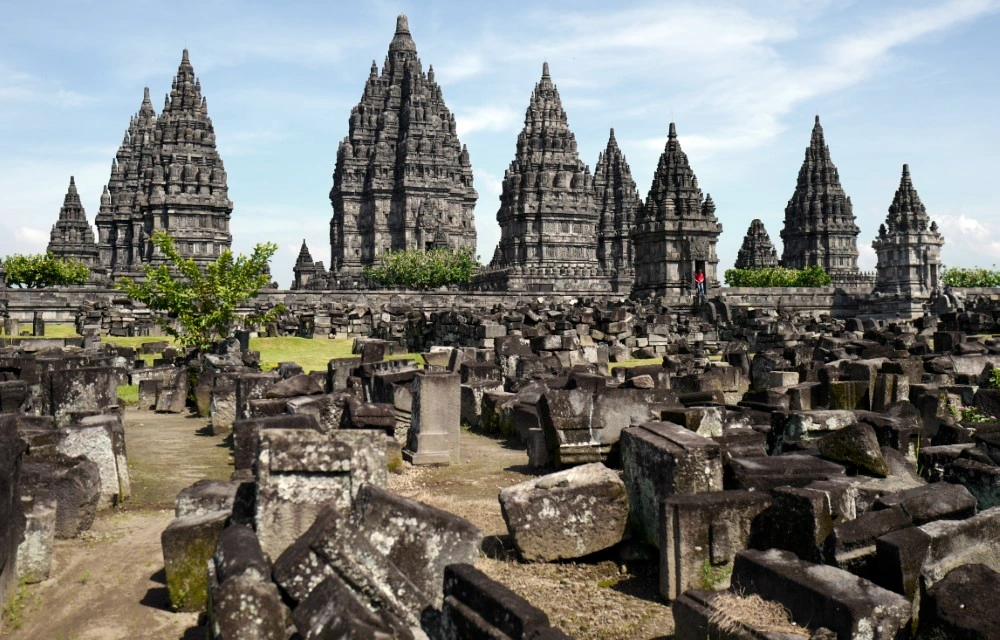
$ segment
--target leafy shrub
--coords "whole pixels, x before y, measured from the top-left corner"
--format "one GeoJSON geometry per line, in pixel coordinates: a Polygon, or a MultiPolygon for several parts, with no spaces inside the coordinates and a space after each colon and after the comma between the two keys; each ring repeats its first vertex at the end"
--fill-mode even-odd
{"type": "Polygon", "coordinates": [[[945,267],[942,272],[941,281],[943,285],[958,288],[987,287],[1000,287],[1000,271],[976,267],[972,268],[954,267],[945,267]]]}
{"type": "Polygon", "coordinates": [[[380,256],[378,265],[365,267],[363,271],[364,276],[378,285],[392,287],[403,287],[415,289],[430,289],[450,285],[465,285],[470,282],[479,264],[472,249],[453,251],[446,249],[434,249],[427,251],[413,249],[386,253],[380,256]]]}
{"type": "Polygon", "coordinates": [[[832,280],[822,267],[817,265],[813,265],[800,269],[792,269],[781,267],[772,267],[756,269],[730,269],[725,272],[724,277],[726,284],[733,287],[818,287],[830,285],[832,280]]]}
{"type": "Polygon", "coordinates": [[[24,288],[42,288],[54,286],[81,285],[87,282],[89,275],[89,268],[80,261],[59,258],[50,253],[27,255],[17,254],[9,256],[3,260],[3,267],[6,271],[8,285],[24,288]]]}

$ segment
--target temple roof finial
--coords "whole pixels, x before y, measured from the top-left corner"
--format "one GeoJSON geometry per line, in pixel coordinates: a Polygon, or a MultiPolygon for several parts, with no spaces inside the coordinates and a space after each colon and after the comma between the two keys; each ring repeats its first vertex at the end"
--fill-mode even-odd
{"type": "Polygon", "coordinates": [[[397,18],[396,26],[396,30],[395,32],[397,35],[402,34],[410,34],[408,23],[408,17],[404,14],[399,14],[397,18]]]}
{"type": "Polygon", "coordinates": [[[903,164],[902,174],[904,177],[908,177],[910,175],[909,168],[908,164],[903,164]]]}
{"type": "Polygon", "coordinates": [[[549,64],[546,60],[543,64],[542,77],[545,78],[550,78],[550,73],[549,64]]]}
{"type": "Polygon", "coordinates": [[[670,122],[669,126],[668,139],[676,139],[677,137],[676,126],[674,122],[670,122]]]}
{"type": "Polygon", "coordinates": [[[189,53],[187,49],[185,48],[182,53],[182,63],[189,63],[189,53]]]}

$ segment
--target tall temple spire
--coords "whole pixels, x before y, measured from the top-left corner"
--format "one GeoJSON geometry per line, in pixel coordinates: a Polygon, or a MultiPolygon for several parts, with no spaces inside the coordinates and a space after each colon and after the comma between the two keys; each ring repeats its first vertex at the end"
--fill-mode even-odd
{"type": "Polygon", "coordinates": [[[216,146],[215,131],[186,48],[165,100],[164,110],[158,117],[153,109],[149,89],[145,89],[139,111],[133,118],[112,166],[112,171],[97,219],[101,262],[113,278],[141,276],[142,264],[161,262],[162,257],[153,250],[151,231],[160,228],[172,236],[180,253],[202,266],[212,261],[232,243],[228,225],[233,203],[228,198],[227,176],[216,146]]]}
{"type": "Polygon", "coordinates": [[[748,229],[734,265],[736,269],[757,269],[778,266],[778,257],[774,246],[764,226],[763,222],[759,219],[754,219],[748,229]]]}
{"type": "Polygon", "coordinates": [[[600,265],[610,276],[613,291],[629,293],[634,277],[634,256],[630,234],[634,226],[636,213],[642,203],[627,161],[619,146],[612,127],[606,149],[599,155],[594,174],[595,194],[599,215],[597,256],[600,265]]]}
{"type": "Polygon", "coordinates": [[[529,291],[608,291],[611,285],[597,258],[597,241],[600,215],[596,205],[593,180],[587,166],[580,160],[575,137],[571,130],[558,91],[552,82],[548,64],[544,63],[540,80],[536,84],[525,113],[524,127],[517,139],[515,156],[504,177],[497,218],[501,229],[501,237],[483,286],[529,291]]]}
{"type": "Polygon", "coordinates": [[[71,177],[56,224],[52,227],[47,251],[60,258],[79,260],[89,267],[93,268],[98,266],[98,251],[93,231],[87,219],[77,188],[74,177],[71,177]]]}
{"type": "MultiPolygon", "coordinates": [[[[927,298],[939,284],[941,265],[940,251],[944,241],[935,222],[931,221],[923,204],[913,184],[908,165],[904,163],[899,186],[890,205],[885,223],[880,226],[878,235],[872,245],[877,254],[876,287],[878,291],[905,296],[912,303],[913,299],[927,298]]],[[[907,311],[914,312],[920,309],[914,308],[907,311]]]]}
{"type": "Polygon", "coordinates": [[[324,273],[325,269],[322,262],[314,262],[304,238],[299,253],[293,268],[293,280],[291,289],[296,290],[321,288],[325,288],[326,280],[324,273]]]}
{"type": "Polygon", "coordinates": [[[856,240],[859,230],[855,222],[850,198],[846,196],[830,154],[818,116],[817,116],[798,176],[797,186],[785,210],[784,227],[780,233],[784,246],[781,265],[791,268],[801,268],[812,265],[822,266],[838,283],[838,278],[850,278],[858,273],[856,240]]]}
{"type": "Polygon", "coordinates": [[[424,74],[405,14],[399,16],[381,75],[373,64],[359,103],[351,110],[348,133],[339,146],[330,197],[333,211],[330,227],[332,273],[336,286],[346,287],[359,284],[363,267],[374,263],[380,254],[394,250],[440,248],[475,250],[476,240],[473,212],[477,197],[468,156],[457,135],[455,119],[444,103],[443,93],[431,73],[424,74]]]}
{"type": "Polygon", "coordinates": [[[709,198],[703,196],[686,154],[681,147],[675,123],[670,122],[666,144],[658,163],[645,204],[638,213],[632,239],[635,253],[635,284],[633,291],[636,295],[661,294],[665,293],[680,294],[693,290],[695,274],[701,270],[708,288],[718,287],[717,272],[718,259],[715,248],[722,230],[715,213],[715,203],[709,198]]]}

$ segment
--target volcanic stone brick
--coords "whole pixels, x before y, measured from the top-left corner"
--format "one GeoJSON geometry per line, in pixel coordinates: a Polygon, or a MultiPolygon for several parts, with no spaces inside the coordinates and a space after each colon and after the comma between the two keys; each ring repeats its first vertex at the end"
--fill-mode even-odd
{"type": "Polygon", "coordinates": [[[322,394],[324,389],[311,376],[304,374],[299,374],[282,380],[277,382],[265,391],[265,398],[291,398],[295,397],[322,394]]]}
{"type": "MultiPolygon", "coordinates": [[[[958,459],[946,465],[943,476],[944,481],[964,485],[976,499],[978,508],[982,510],[1000,506],[1000,466],[984,463],[969,459],[958,459]]],[[[972,451],[971,447],[968,451],[972,451]]]]}
{"type": "Polygon", "coordinates": [[[69,458],[60,454],[26,459],[22,471],[22,490],[37,500],[52,496],[56,501],[56,539],[72,538],[89,529],[93,524],[101,494],[100,470],[95,463],[83,457],[69,458]]]}
{"type": "Polygon", "coordinates": [[[889,468],[881,453],[877,437],[873,429],[867,424],[856,423],[824,436],[817,441],[817,445],[820,452],[824,457],[834,461],[850,465],[878,477],[886,477],[889,473],[889,468]]]}
{"type": "Polygon", "coordinates": [[[285,624],[288,614],[275,585],[270,581],[270,568],[252,528],[241,525],[228,526],[221,534],[214,556],[207,564],[209,589],[208,626],[213,638],[224,640],[232,638],[253,638],[261,640],[283,640],[287,637],[285,624]]]}
{"type": "Polygon", "coordinates": [[[665,498],[675,495],[707,493],[722,490],[722,473],[721,450],[718,444],[675,424],[666,422],[648,422],[621,431],[621,455],[631,511],[630,519],[639,538],[653,545],[658,545],[660,512],[659,503],[665,498]]]}
{"type": "Polygon", "coordinates": [[[309,528],[320,510],[327,505],[346,513],[364,483],[373,483],[383,487],[386,481],[386,449],[383,434],[373,431],[345,430],[324,434],[308,429],[262,429],[260,433],[260,449],[256,470],[258,485],[256,512],[256,528],[262,547],[270,557],[275,558],[297,538],[309,528]]]}
{"type": "Polygon", "coordinates": [[[289,399],[286,404],[286,408],[289,414],[296,415],[310,415],[316,420],[318,430],[325,433],[342,428],[347,402],[355,396],[347,393],[333,393],[316,396],[306,396],[289,399]]]}
{"type": "Polygon", "coordinates": [[[101,498],[99,508],[110,507],[121,503],[130,496],[130,481],[126,457],[124,426],[117,415],[84,417],[81,424],[72,424],[60,430],[60,441],[57,447],[58,452],[69,457],[83,456],[98,465],[101,482],[101,498]]]}
{"type": "Polygon", "coordinates": [[[334,575],[327,578],[317,585],[294,610],[292,616],[296,626],[305,638],[334,638],[346,640],[409,640],[414,637],[404,623],[384,609],[373,612],[358,594],[354,591],[338,576],[334,575]]]}
{"type": "Polygon", "coordinates": [[[460,376],[456,373],[446,372],[418,372],[413,383],[413,407],[404,458],[414,464],[449,464],[459,461],[459,449],[461,410],[460,376]]]}
{"type": "Polygon", "coordinates": [[[519,640],[527,640],[538,637],[539,632],[549,627],[549,620],[546,614],[523,598],[491,579],[469,564],[454,564],[446,567],[444,581],[444,604],[442,619],[442,635],[448,640],[459,640],[465,638],[507,638],[519,640]]]}
{"type": "Polygon", "coordinates": [[[25,514],[26,520],[24,530],[24,537],[17,549],[17,575],[20,582],[35,583],[48,579],[50,575],[56,527],[56,503],[53,497],[45,497],[33,501],[25,514]]]}
{"type": "Polygon", "coordinates": [[[480,428],[482,424],[482,401],[485,394],[491,391],[503,391],[503,382],[494,380],[476,380],[461,385],[461,421],[473,428],[480,428]]]}
{"type": "Polygon", "coordinates": [[[500,491],[499,500],[506,525],[522,558],[530,562],[547,562],[581,557],[610,547],[621,541],[627,527],[629,510],[625,485],[615,472],[599,463],[583,465],[504,488],[500,491]]]}
{"type": "Polygon", "coordinates": [[[21,500],[22,492],[22,457],[26,448],[14,427],[14,414],[6,414],[0,421],[0,520],[3,524],[0,528],[0,597],[2,602],[7,603],[7,594],[17,583],[17,559],[18,549],[25,527],[25,518],[21,500]]]}
{"type": "Polygon", "coordinates": [[[250,400],[264,398],[268,389],[277,381],[276,373],[250,373],[239,375],[236,380],[236,410],[235,419],[245,419],[251,417],[249,414],[250,400]]]}
{"type": "Polygon", "coordinates": [[[236,374],[224,373],[216,373],[213,377],[213,386],[211,392],[210,407],[209,412],[211,420],[210,422],[213,435],[224,436],[231,432],[237,411],[237,381],[236,374]]]}
{"type": "Polygon", "coordinates": [[[1000,619],[996,615],[996,603],[1000,597],[1000,574],[981,564],[969,564],[954,569],[942,580],[929,589],[926,597],[921,604],[918,633],[921,638],[960,638],[968,640],[987,640],[1000,637],[1000,619]]]}
{"type": "Polygon", "coordinates": [[[327,368],[327,391],[332,392],[344,390],[348,388],[348,380],[355,370],[362,362],[361,358],[340,358],[329,360],[327,368]]]}
{"type": "Polygon", "coordinates": [[[777,456],[734,458],[729,465],[729,470],[732,474],[731,489],[757,490],[770,490],[782,486],[802,487],[819,480],[824,480],[844,476],[846,471],[843,466],[808,455],[783,455],[777,456]]]}
{"type": "Polygon", "coordinates": [[[737,554],[732,577],[734,589],[780,603],[787,609],[793,621],[810,628],[826,627],[837,633],[840,638],[869,638],[873,640],[895,640],[901,637],[911,620],[910,602],[899,595],[835,567],[813,564],[800,559],[790,552],[775,550],[762,551],[748,550],[737,554]]]}
{"type": "Polygon", "coordinates": [[[905,595],[909,600],[917,602],[921,593],[946,576],[949,571],[964,564],[982,563],[994,570],[1000,569],[1000,508],[992,508],[964,520],[939,520],[924,525],[890,533],[879,538],[876,543],[879,583],[884,587],[905,595]]]}
{"type": "Polygon", "coordinates": [[[213,556],[221,533],[229,516],[230,511],[215,511],[200,515],[194,515],[177,518],[161,533],[161,543],[163,552],[166,583],[172,607],[180,611],[203,611],[208,602],[208,579],[205,568],[207,562],[213,556]]]}
{"type": "Polygon", "coordinates": [[[201,515],[215,511],[223,511],[232,512],[234,502],[241,483],[237,481],[224,481],[203,479],[180,491],[175,498],[175,517],[179,518],[196,515],[201,515]]]}
{"type": "Polygon", "coordinates": [[[95,366],[49,371],[47,375],[51,388],[49,394],[50,401],[48,414],[56,417],[58,426],[63,426],[69,422],[69,413],[81,411],[100,412],[118,404],[117,387],[118,375],[116,370],[110,367],[95,366]]]}
{"type": "Polygon", "coordinates": [[[190,382],[187,370],[182,368],[175,371],[163,384],[157,396],[156,411],[170,413],[183,413],[186,406],[190,382]]]}
{"type": "Polygon", "coordinates": [[[895,531],[913,526],[913,523],[900,506],[860,514],[856,519],[834,525],[832,532],[824,543],[825,562],[869,580],[877,581],[876,540],[881,536],[895,531]]]}
{"type": "Polygon", "coordinates": [[[259,455],[259,435],[262,429],[307,429],[319,432],[318,424],[312,415],[280,415],[271,417],[240,420],[233,423],[233,461],[235,470],[252,469],[259,455]]]}
{"type": "Polygon", "coordinates": [[[696,588],[721,590],[728,588],[732,562],[737,552],[746,548],[754,521],[771,505],[771,497],[765,492],[723,491],[713,493],[667,497],[662,503],[659,535],[660,559],[659,593],[670,602],[689,589],[696,588]]]}
{"type": "Polygon", "coordinates": [[[922,525],[932,521],[941,519],[958,520],[975,515],[977,506],[975,497],[963,486],[946,482],[939,482],[934,484],[898,492],[880,497],[873,506],[877,510],[900,506],[906,515],[917,525],[922,525]]]}

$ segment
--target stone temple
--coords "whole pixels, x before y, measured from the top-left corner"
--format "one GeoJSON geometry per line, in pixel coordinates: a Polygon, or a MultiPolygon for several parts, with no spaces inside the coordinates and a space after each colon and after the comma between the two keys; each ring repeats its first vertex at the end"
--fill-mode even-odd
{"type": "Polygon", "coordinates": [[[896,192],[885,223],[880,226],[878,236],[872,245],[877,255],[877,268],[876,291],[910,297],[926,299],[939,284],[941,265],[941,248],[944,242],[936,223],[931,221],[912,183],[908,165],[904,164],[899,188],[896,192]]]}
{"type": "Polygon", "coordinates": [[[634,254],[630,235],[635,222],[636,214],[642,203],[628,164],[615,139],[614,129],[611,130],[606,149],[599,156],[594,175],[595,194],[600,217],[597,253],[599,264],[609,276],[613,293],[629,293],[634,280],[634,254]]]}
{"type": "Polygon", "coordinates": [[[98,251],[93,230],[88,221],[73,177],[71,177],[63,205],[60,210],[58,220],[51,230],[50,241],[47,247],[47,252],[64,259],[73,259],[81,262],[92,269],[98,266],[98,251]]]}
{"type": "Polygon", "coordinates": [[[322,261],[314,261],[308,248],[304,238],[293,269],[293,282],[290,290],[298,290],[324,288],[326,284],[326,272],[322,261]]]}
{"type": "Polygon", "coordinates": [[[857,277],[859,273],[856,240],[860,231],[856,223],[851,201],[841,185],[837,168],[833,164],[818,115],[816,117],[810,143],[798,175],[797,186],[785,210],[784,227],[780,235],[783,241],[782,266],[797,269],[818,264],[831,276],[835,284],[857,277]]]}
{"type": "Polygon", "coordinates": [[[675,124],[670,122],[667,144],[661,155],[645,205],[637,216],[632,238],[635,255],[635,282],[633,293],[637,295],[681,294],[694,289],[694,277],[699,269],[705,274],[707,291],[718,287],[717,267],[719,262],[715,247],[723,228],[715,215],[715,206],[710,195],[703,198],[697,179],[679,142],[675,124]]]}
{"type": "Polygon", "coordinates": [[[536,84],[526,111],[524,128],[518,136],[515,157],[505,174],[497,217],[502,233],[492,261],[480,276],[478,283],[483,287],[514,291],[551,292],[567,291],[610,292],[609,280],[598,259],[598,239],[600,215],[595,199],[594,181],[587,166],[580,160],[575,137],[570,129],[558,90],[551,80],[548,63],[544,63],[541,80],[536,84]]]}
{"type": "Polygon", "coordinates": [[[179,252],[203,266],[213,261],[231,245],[229,221],[233,206],[228,197],[227,176],[216,146],[216,137],[199,81],[185,51],[161,114],[156,119],[147,92],[139,112],[133,119],[116,157],[97,220],[102,263],[114,277],[140,275],[142,265],[161,263],[163,259],[153,247],[151,237],[156,230],[163,230],[172,237],[179,252]]]}
{"type": "Polygon", "coordinates": [[[776,250],[764,226],[763,222],[759,219],[754,219],[751,223],[738,254],[735,264],[735,269],[755,269],[777,267],[779,262],[776,250]]]}
{"type": "Polygon", "coordinates": [[[380,74],[374,62],[360,103],[352,109],[348,134],[339,145],[330,198],[333,209],[331,224],[331,274],[337,286],[353,286],[365,265],[373,265],[381,253],[395,250],[444,248],[475,250],[476,240],[473,212],[477,199],[468,152],[458,139],[455,119],[446,106],[441,89],[435,81],[433,66],[424,74],[405,14],[400,16],[380,74]]]}

